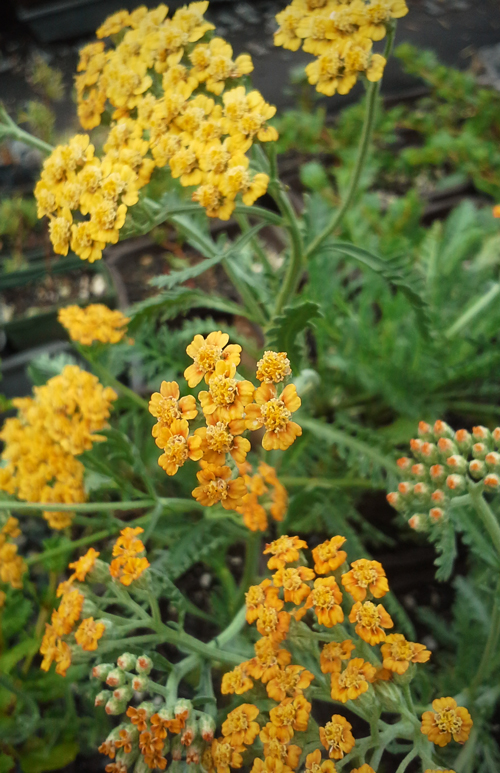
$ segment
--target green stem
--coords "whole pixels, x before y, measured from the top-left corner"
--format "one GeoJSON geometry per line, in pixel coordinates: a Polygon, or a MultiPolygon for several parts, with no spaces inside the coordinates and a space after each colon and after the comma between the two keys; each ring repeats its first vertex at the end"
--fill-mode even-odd
{"type": "Polygon", "coordinates": [[[230,259],[224,258],[222,261],[222,266],[227,276],[239,294],[247,310],[256,322],[263,327],[267,326],[268,321],[267,317],[258,301],[247,283],[238,276],[237,273],[231,265],[230,259]]]}
{"type": "Polygon", "coordinates": [[[280,313],[283,308],[292,298],[299,284],[304,261],[302,236],[298,226],[298,219],[289,199],[284,190],[278,176],[276,154],[276,149],[272,143],[268,150],[269,156],[270,175],[269,192],[274,199],[280,210],[291,240],[291,254],[287,264],[284,280],[276,301],[275,315],[280,313]]]}
{"type": "Polygon", "coordinates": [[[241,214],[246,216],[260,218],[267,221],[271,224],[280,226],[283,225],[283,220],[281,216],[276,213],[256,205],[248,206],[239,203],[235,208],[235,215],[241,214]]]}
{"type": "MultiPolygon", "coordinates": [[[[34,510],[38,510],[50,512],[57,512],[61,511],[68,512],[90,513],[100,511],[125,511],[149,508],[157,503],[151,499],[145,500],[135,500],[119,502],[98,502],[76,503],[42,503],[20,502],[16,500],[0,500],[0,510],[12,510],[19,513],[34,510]]],[[[116,525],[117,529],[122,527],[122,523],[116,525]]],[[[185,502],[190,500],[180,500],[185,502]]]]}
{"type": "Polygon", "coordinates": [[[413,748],[404,758],[398,767],[395,773],[404,773],[412,760],[417,756],[418,752],[416,748],[413,748]]]}
{"type": "Polygon", "coordinates": [[[196,655],[190,655],[175,665],[168,677],[165,694],[165,698],[167,707],[170,707],[177,699],[178,686],[183,677],[192,670],[199,664],[199,657],[196,655]]]}
{"type": "Polygon", "coordinates": [[[330,489],[347,488],[356,488],[374,490],[380,490],[384,485],[378,486],[367,480],[359,478],[335,478],[329,479],[313,478],[290,476],[280,476],[280,481],[287,487],[304,487],[330,489]]]}
{"type": "Polygon", "coordinates": [[[260,553],[261,541],[259,532],[251,533],[248,536],[246,543],[245,561],[243,573],[238,593],[235,602],[236,609],[244,602],[245,594],[249,587],[253,582],[256,575],[260,553]]]}
{"type": "MultiPolygon", "coordinates": [[[[305,254],[306,259],[315,253],[328,236],[338,227],[354,199],[368,154],[375,123],[377,100],[380,91],[381,81],[369,83],[366,87],[366,109],[357,158],[347,193],[343,202],[328,224],[313,240],[306,249],[305,254]]],[[[396,28],[395,25],[389,27],[384,55],[387,60],[392,50],[396,28]]]]}
{"type": "Polygon", "coordinates": [[[72,552],[75,549],[99,541],[115,534],[118,529],[116,528],[104,530],[71,542],[71,543],[47,550],[42,553],[27,558],[25,562],[28,567],[38,563],[46,559],[53,558],[57,556],[72,552]]]}
{"type": "Polygon", "coordinates": [[[91,366],[103,384],[113,387],[123,397],[127,398],[139,406],[144,410],[148,411],[149,404],[148,401],[142,398],[136,393],[113,376],[109,372],[103,365],[96,361],[95,357],[91,353],[87,347],[84,347],[79,344],[75,344],[75,347],[81,355],[91,366]]]}
{"type": "Polygon", "coordinates": [[[53,146],[39,138],[20,128],[12,119],[8,114],[3,104],[0,104],[0,141],[8,137],[21,142],[29,146],[36,148],[46,154],[50,154],[54,150],[53,146]]]}
{"type": "Polygon", "coordinates": [[[476,512],[483,524],[500,558],[500,526],[497,519],[486,502],[483,496],[483,483],[475,484],[469,481],[469,489],[470,501],[476,512]]]}
{"type": "Polygon", "coordinates": [[[498,643],[500,639],[500,611],[498,606],[498,602],[500,595],[500,581],[499,579],[493,599],[493,606],[490,624],[490,629],[483,654],[477,671],[471,683],[471,692],[473,696],[477,689],[488,676],[491,669],[494,654],[497,650],[498,643]]]}

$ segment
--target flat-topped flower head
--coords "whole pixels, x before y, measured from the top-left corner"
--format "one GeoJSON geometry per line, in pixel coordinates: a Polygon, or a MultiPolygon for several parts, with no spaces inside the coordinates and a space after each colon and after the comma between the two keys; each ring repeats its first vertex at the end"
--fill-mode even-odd
{"type": "Polygon", "coordinates": [[[149,404],[149,412],[159,420],[153,429],[153,435],[155,438],[161,426],[170,427],[175,420],[185,419],[189,421],[197,417],[198,412],[194,396],[188,395],[180,398],[180,392],[179,385],[175,382],[170,382],[162,381],[160,391],[152,394],[149,404]]]}
{"type": "Polygon", "coordinates": [[[170,427],[161,427],[156,436],[155,441],[158,446],[163,450],[163,454],[158,458],[158,463],[165,471],[169,477],[175,475],[180,467],[189,459],[194,461],[198,461],[202,458],[203,452],[201,448],[201,439],[195,435],[189,436],[189,426],[188,421],[183,419],[173,421],[170,427]]]}
{"type": "Polygon", "coordinates": [[[305,768],[308,773],[336,773],[336,768],[334,763],[330,760],[323,760],[321,750],[317,749],[306,756],[305,764],[305,768]]]}
{"type": "Polygon", "coordinates": [[[293,413],[300,408],[301,400],[297,394],[295,385],[289,383],[278,397],[275,385],[268,383],[264,383],[255,391],[254,396],[255,403],[247,406],[246,411],[246,427],[251,430],[255,430],[265,427],[266,431],[263,438],[262,443],[265,450],[285,450],[291,446],[297,437],[303,433],[300,426],[291,420],[293,413]]]}
{"type": "Polygon", "coordinates": [[[389,634],[380,648],[383,660],[383,667],[390,671],[401,675],[405,673],[409,667],[409,663],[424,663],[428,661],[431,656],[431,652],[424,645],[407,641],[402,634],[389,634]]]}
{"type": "Polygon", "coordinates": [[[76,642],[86,651],[95,651],[97,648],[99,639],[103,637],[106,627],[104,623],[95,620],[91,617],[82,621],[75,633],[76,642]]]}
{"type": "Polygon", "coordinates": [[[74,562],[69,564],[69,569],[74,569],[74,573],[70,579],[75,579],[79,582],[84,582],[88,573],[91,572],[100,553],[93,548],[90,548],[87,553],[74,562]]]}
{"type": "Polygon", "coordinates": [[[342,600],[342,594],[333,576],[326,578],[319,578],[315,580],[313,588],[302,609],[299,613],[299,617],[303,616],[307,610],[312,608],[320,624],[330,628],[344,620],[344,615],[340,604],[342,600]]]}
{"type": "Polygon", "coordinates": [[[331,759],[341,759],[352,750],[355,744],[355,740],[351,732],[352,726],[343,716],[335,714],[330,721],[326,723],[325,727],[320,727],[319,730],[321,743],[328,752],[331,759]]]}
{"type": "Polygon", "coordinates": [[[236,364],[220,360],[216,363],[214,373],[209,377],[209,391],[200,391],[198,396],[205,416],[213,416],[217,421],[228,422],[242,418],[245,411],[245,407],[252,401],[255,389],[250,381],[239,381],[235,378],[236,372],[236,364]]]}
{"type": "Polygon", "coordinates": [[[304,690],[308,688],[315,676],[303,666],[297,665],[290,665],[280,669],[272,679],[268,681],[266,687],[269,697],[278,702],[282,701],[288,697],[295,697],[303,693],[304,690]]]}
{"type": "Polygon", "coordinates": [[[341,642],[328,642],[323,648],[320,657],[320,668],[323,673],[327,673],[340,672],[342,667],[342,662],[347,661],[351,658],[351,654],[355,647],[350,638],[341,642]]]}
{"type": "Polygon", "coordinates": [[[341,536],[335,536],[328,540],[322,543],[312,550],[312,554],[315,564],[314,569],[317,574],[325,574],[334,571],[343,564],[347,557],[347,553],[340,549],[347,539],[341,536]]]}
{"type": "Polygon", "coordinates": [[[381,604],[377,605],[369,601],[362,603],[357,601],[354,605],[349,616],[350,623],[356,623],[355,631],[362,639],[371,645],[377,644],[386,639],[384,628],[392,628],[394,624],[390,616],[381,604]]]}
{"type": "Polygon", "coordinates": [[[468,739],[473,722],[467,709],[463,707],[458,706],[456,701],[450,697],[445,697],[434,700],[432,704],[433,711],[425,711],[422,716],[421,732],[428,736],[429,741],[441,747],[447,745],[452,739],[461,744],[465,743],[468,739]]]}
{"type": "Polygon", "coordinates": [[[226,737],[235,748],[243,744],[248,745],[252,744],[260,731],[260,726],[255,720],[259,713],[259,709],[255,705],[246,703],[241,705],[229,713],[222,725],[221,731],[223,736],[226,737]]]}
{"type": "Polygon", "coordinates": [[[228,510],[235,509],[241,505],[243,499],[247,492],[246,486],[242,477],[231,479],[231,471],[229,467],[212,465],[201,460],[200,464],[203,468],[196,474],[200,485],[194,489],[192,493],[195,499],[205,506],[212,506],[217,503],[220,502],[224,508],[228,510]]]}
{"type": "Polygon", "coordinates": [[[351,563],[351,570],[342,576],[341,580],[342,584],[348,593],[353,597],[355,601],[364,601],[368,591],[376,598],[382,598],[389,590],[388,582],[382,565],[377,561],[365,559],[360,559],[351,563]]]}
{"type": "Polygon", "coordinates": [[[197,386],[203,378],[207,384],[215,371],[217,362],[224,360],[238,367],[240,361],[241,345],[228,345],[229,335],[220,331],[210,333],[206,339],[200,335],[196,335],[185,351],[195,361],[183,373],[190,388],[197,386]]]}
{"type": "Polygon", "coordinates": [[[236,464],[240,465],[244,464],[247,455],[251,447],[250,441],[240,436],[245,430],[245,419],[235,419],[228,422],[220,421],[213,414],[206,416],[207,426],[196,429],[194,434],[200,438],[204,461],[210,464],[223,465],[226,459],[227,454],[231,455],[236,464]]]}
{"type": "Polygon", "coordinates": [[[263,356],[258,362],[256,376],[258,380],[264,383],[278,383],[282,381],[291,374],[290,362],[285,352],[265,351],[263,356]]]}
{"type": "Polygon", "coordinates": [[[297,606],[308,596],[311,590],[309,585],[305,583],[315,578],[315,574],[313,570],[307,567],[301,567],[295,568],[291,567],[289,568],[280,568],[273,576],[273,583],[278,588],[283,587],[285,602],[291,602],[297,606]]]}
{"type": "Polygon", "coordinates": [[[272,556],[268,561],[267,565],[269,569],[279,569],[283,567],[288,563],[291,563],[299,560],[299,551],[303,548],[307,548],[307,543],[296,536],[290,537],[287,535],[283,535],[276,540],[267,544],[263,554],[270,554],[272,556]]]}
{"type": "Polygon", "coordinates": [[[376,668],[372,665],[361,658],[354,658],[348,662],[346,668],[341,672],[333,672],[331,676],[331,695],[332,699],[345,703],[349,700],[354,700],[368,690],[369,684],[374,678],[376,673],[376,668]]]}

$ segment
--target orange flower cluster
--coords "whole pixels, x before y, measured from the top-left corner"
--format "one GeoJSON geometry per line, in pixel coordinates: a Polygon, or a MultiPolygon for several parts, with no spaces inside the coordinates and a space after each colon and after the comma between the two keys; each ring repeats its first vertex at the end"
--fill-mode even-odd
{"type": "Polygon", "coordinates": [[[121,533],[113,548],[113,559],[110,565],[109,569],[111,577],[118,580],[123,585],[128,586],[134,581],[138,579],[149,566],[149,562],[145,557],[140,555],[145,551],[144,543],[136,536],[144,531],[141,527],[132,528],[127,526],[121,533]]]}
{"type": "Polygon", "coordinates": [[[419,530],[426,530],[447,517],[450,500],[466,491],[470,479],[483,482],[486,491],[500,491],[500,426],[492,431],[483,426],[473,427],[471,433],[465,429],[454,430],[443,421],[437,420],[432,426],[422,420],[418,427],[418,437],[411,440],[409,444],[414,457],[401,457],[397,463],[405,479],[399,483],[398,490],[387,495],[388,502],[406,517],[411,528],[419,530]]]}
{"type": "Polygon", "coordinates": [[[91,304],[83,308],[77,305],[71,305],[60,309],[58,313],[58,320],[68,332],[72,341],[76,341],[86,346],[90,346],[93,342],[97,341],[103,344],[114,344],[120,342],[126,334],[126,327],[130,319],[122,314],[119,310],[113,310],[102,304],[91,304]]]}
{"type": "MultiPolygon", "coordinates": [[[[18,547],[12,540],[20,536],[21,532],[18,526],[18,519],[9,516],[0,528],[0,581],[11,586],[13,588],[22,588],[22,576],[26,570],[26,565],[22,557],[18,555],[18,547]]],[[[5,593],[0,590],[0,607],[4,605],[5,593]]]]}
{"type": "MultiPolygon", "coordinates": [[[[304,539],[284,535],[266,546],[264,553],[269,556],[268,567],[274,574],[257,585],[250,587],[246,595],[247,623],[255,623],[261,638],[255,643],[255,656],[224,675],[221,690],[223,694],[242,695],[252,689],[255,679],[265,685],[268,696],[278,704],[269,710],[269,722],[260,729],[259,736],[264,746],[264,760],[257,758],[254,763],[253,773],[274,770],[278,760],[288,771],[296,769],[301,753],[301,747],[291,743],[296,734],[307,730],[311,704],[304,695],[315,676],[302,665],[291,665],[291,652],[283,646],[292,624],[297,625],[311,609],[320,625],[330,630],[344,621],[343,594],[332,572],[340,571],[340,583],[354,601],[348,618],[361,642],[357,645],[352,639],[337,637],[324,645],[320,657],[320,670],[330,676],[332,699],[342,703],[357,699],[379,680],[390,680],[393,674],[403,675],[413,663],[425,663],[431,655],[424,645],[410,642],[401,634],[385,634],[394,625],[383,605],[372,602],[386,595],[389,589],[383,566],[375,560],[358,559],[344,572],[347,555],[343,548],[345,537],[335,536],[313,549],[314,570],[305,565],[302,551],[308,547],[304,539]],[[358,645],[366,658],[366,644],[374,646],[381,643],[381,658],[375,655],[368,661],[354,653],[358,645]]],[[[336,714],[320,730],[319,741],[327,751],[331,760],[338,760],[351,751],[355,742],[346,717],[336,714]]],[[[306,769],[314,772],[333,773],[332,762],[322,761],[319,749],[307,757],[306,769]]],[[[220,739],[220,743],[230,743],[233,767],[241,767],[241,736],[220,739]]],[[[249,704],[244,704],[249,726],[257,718],[257,708],[250,721],[249,704]]],[[[217,773],[225,773],[220,766],[215,765],[217,773]]],[[[369,766],[361,766],[362,773],[370,770],[369,766]]],[[[256,738],[258,730],[252,725],[256,738]]]]}
{"type": "Polygon", "coordinates": [[[191,389],[204,380],[208,388],[199,392],[198,398],[206,425],[198,428],[191,435],[189,423],[198,416],[197,401],[192,395],[181,397],[177,382],[163,382],[160,391],[152,395],[148,410],[158,419],[152,433],[156,443],[163,452],[158,461],[168,475],[174,475],[188,459],[199,462],[201,469],[197,474],[199,485],[193,491],[194,498],[206,507],[219,503],[226,509],[239,511],[251,530],[265,530],[267,523],[266,511],[258,499],[268,491],[266,484],[272,488],[270,510],[273,519],[282,520],[287,504],[286,491],[269,465],[260,464],[258,475],[250,476],[251,467],[245,459],[251,447],[250,441],[242,436],[245,431],[266,429],[261,443],[266,450],[277,449],[286,450],[302,432],[301,427],[290,419],[301,404],[294,385],[289,383],[278,394],[278,387],[291,373],[289,361],[285,353],[266,351],[257,365],[256,377],[263,383],[256,389],[251,382],[238,377],[236,369],[240,362],[241,346],[228,344],[229,336],[219,330],[206,336],[196,335],[186,351],[194,362],[183,373],[191,389]],[[228,455],[241,473],[233,479],[230,466],[226,464],[228,455]]]}
{"type": "Polygon", "coordinates": [[[145,701],[136,707],[127,705],[135,690],[156,694],[151,673],[153,666],[152,660],[146,654],[138,657],[129,653],[125,653],[118,658],[116,666],[104,663],[94,667],[92,675],[113,690],[101,690],[94,701],[97,706],[104,706],[107,713],[113,715],[125,714],[127,719],[111,732],[98,750],[113,761],[106,766],[106,773],[126,773],[131,763],[139,758],[138,770],[156,769],[163,770],[167,767],[167,755],[170,751],[173,759],[179,761],[185,756],[186,763],[196,765],[200,764],[205,753],[211,754],[211,746],[214,736],[215,722],[211,716],[202,711],[195,710],[189,700],[175,699],[170,703],[161,704],[145,701]]]}

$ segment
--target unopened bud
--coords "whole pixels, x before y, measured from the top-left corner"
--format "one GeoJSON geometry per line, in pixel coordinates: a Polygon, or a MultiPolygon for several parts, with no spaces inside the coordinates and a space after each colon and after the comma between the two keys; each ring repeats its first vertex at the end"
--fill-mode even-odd
{"type": "Polygon", "coordinates": [[[181,699],[176,702],[174,709],[174,716],[181,721],[183,728],[191,715],[193,707],[191,701],[186,699],[181,699]]]}
{"type": "Polygon", "coordinates": [[[469,472],[472,477],[477,480],[483,478],[486,473],[486,465],[482,460],[478,459],[473,459],[469,464],[469,472]]]}
{"type": "Polygon", "coordinates": [[[126,710],[127,706],[126,702],[118,701],[113,697],[106,703],[105,710],[108,715],[117,715],[122,714],[126,710]]]}
{"type": "Polygon", "coordinates": [[[422,514],[415,514],[409,519],[408,523],[411,528],[417,531],[422,531],[425,526],[425,516],[422,514]]]}
{"type": "Polygon", "coordinates": [[[430,438],[432,431],[431,425],[424,421],[420,421],[418,425],[418,433],[419,437],[426,440],[430,438]]]}
{"type": "Polygon", "coordinates": [[[137,658],[135,666],[136,670],[138,674],[148,675],[153,668],[153,662],[151,658],[146,655],[142,655],[137,658]]]}
{"type": "Polygon", "coordinates": [[[489,442],[491,438],[491,434],[488,428],[483,426],[479,426],[473,427],[472,432],[474,439],[476,442],[480,441],[489,442]]]}
{"type": "Polygon", "coordinates": [[[211,743],[213,740],[216,726],[215,721],[210,715],[204,713],[199,716],[199,724],[201,736],[203,740],[207,743],[211,743]]]}
{"type": "Polygon", "coordinates": [[[452,474],[447,477],[446,482],[447,487],[454,493],[458,493],[464,490],[466,486],[466,481],[464,476],[456,474],[452,474]]]}
{"type": "Polygon", "coordinates": [[[111,693],[106,690],[102,690],[104,691],[101,691],[96,695],[94,705],[97,707],[106,705],[106,704],[111,697],[111,693]]]}
{"type": "Polygon", "coordinates": [[[429,514],[430,519],[434,522],[436,522],[442,519],[444,515],[444,511],[442,508],[436,507],[430,509],[429,514]]]}
{"type": "Polygon", "coordinates": [[[496,452],[491,452],[486,455],[485,460],[486,464],[490,470],[500,469],[500,454],[496,452]]]}
{"type": "Polygon", "coordinates": [[[499,447],[500,445],[500,427],[495,429],[494,429],[492,433],[492,437],[497,447],[499,447]]]}
{"type": "Polygon", "coordinates": [[[111,671],[113,671],[115,667],[113,664],[107,663],[102,663],[104,664],[99,664],[95,666],[92,670],[92,676],[102,681],[106,681],[107,677],[111,671]]]}
{"type": "Polygon", "coordinates": [[[439,483],[443,482],[446,476],[446,470],[444,466],[440,464],[436,464],[431,466],[429,470],[430,477],[434,483],[439,483]]]}
{"type": "Polygon", "coordinates": [[[418,479],[425,479],[427,476],[427,470],[423,463],[419,463],[412,465],[411,470],[412,475],[418,479]]]}
{"type": "Polygon", "coordinates": [[[489,473],[484,479],[484,485],[488,488],[493,490],[497,490],[500,486],[500,478],[497,474],[493,473],[489,473]]]}
{"type": "Polygon", "coordinates": [[[134,691],[139,692],[144,692],[147,688],[150,682],[149,676],[141,675],[133,677],[131,684],[134,691]]]}
{"type": "Polygon", "coordinates": [[[420,499],[424,499],[428,496],[429,492],[429,487],[424,482],[418,482],[413,488],[413,492],[416,497],[420,499]]]}
{"type": "Polygon", "coordinates": [[[196,736],[197,732],[197,724],[193,717],[190,717],[181,733],[181,744],[186,747],[189,747],[193,742],[196,736]]]}
{"type": "Polygon", "coordinates": [[[396,462],[401,471],[407,471],[411,468],[412,464],[412,459],[408,457],[401,457],[396,462]]]}
{"type": "Polygon", "coordinates": [[[472,445],[472,455],[477,459],[484,459],[488,452],[488,446],[483,442],[478,442],[472,445]]]}
{"type": "Polygon", "coordinates": [[[130,671],[134,668],[136,661],[136,656],[130,653],[123,653],[117,660],[117,667],[123,671],[130,671]]]}
{"type": "Polygon", "coordinates": [[[198,765],[200,762],[202,751],[202,747],[199,742],[195,741],[195,742],[191,744],[186,754],[186,764],[193,764],[198,765]]]}
{"type": "Polygon", "coordinates": [[[452,439],[453,439],[455,434],[449,425],[445,422],[441,420],[437,420],[434,425],[433,430],[435,437],[438,438],[446,437],[452,439]]]}
{"type": "Polygon", "coordinates": [[[410,442],[410,447],[415,456],[418,458],[420,455],[421,448],[424,442],[420,439],[411,439],[410,442]]]}
{"type": "Polygon", "coordinates": [[[171,750],[172,760],[177,761],[182,760],[183,754],[184,749],[180,739],[179,735],[175,735],[171,742],[171,750]]]}
{"type": "Polygon", "coordinates": [[[439,439],[437,446],[438,451],[442,459],[445,460],[449,457],[457,453],[458,449],[456,445],[450,438],[445,438],[443,437],[439,439]]]}
{"type": "Polygon", "coordinates": [[[459,449],[462,453],[469,451],[472,445],[472,438],[469,432],[465,429],[461,429],[456,431],[455,436],[455,441],[459,449]]]}
{"type": "Polygon", "coordinates": [[[440,489],[437,489],[431,493],[431,500],[434,505],[440,505],[446,503],[447,497],[444,491],[440,489]]]}
{"type": "Polygon", "coordinates": [[[406,508],[401,496],[398,492],[389,492],[386,496],[388,503],[395,509],[399,512],[404,511],[406,508]]]}
{"type": "Polygon", "coordinates": [[[113,690],[113,696],[117,701],[124,702],[129,702],[133,695],[133,691],[130,686],[126,685],[113,690]]]}
{"type": "Polygon", "coordinates": [[[413,485],[411,482],[403,481],[398,484],[398,489],[399,493],[402,497],[406,497],[410,496],[413,492],[413,485]]]}
{"type": "Polygon", "coordinates": [[[467,462],[465,458],[460,455],[456,454],[447,458],[446,462],[447,466],[457,473],[462,474],[466,472],[467,468],[467,462]]]}
{"type": "Polygon", "coordinates": [[[432,464],[438,460],[438,454],[437,449],[435,444],[430,442],[423,442],[420,449],[420,453],[421,457],[425,460],[427,464],[432,464]]]}
{"type": "Polygon", "coordinates": [[[121,686],[126,683],[126,678],[124,672],[117,668],[115,668],[109,672],[106,680],[106,684],[111,687],[116,688],[121,686]]]}
{"type": "Polygon", "coordinates": [[[109,564],[97,558],[92,569],[87,576],[87,580],[91,583],[108,583],[111,579],[109,567],[109,564]]]}

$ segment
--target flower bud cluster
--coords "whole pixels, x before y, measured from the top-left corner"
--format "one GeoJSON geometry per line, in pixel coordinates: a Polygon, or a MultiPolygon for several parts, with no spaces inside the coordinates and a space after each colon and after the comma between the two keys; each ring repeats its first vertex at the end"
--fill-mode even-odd
{"type": "Polygon", "coordinates": [[[170,754],[173,762],[199,765],[208,744],[212,744],[215,728],[215,721],[209,714],[194,709],[190,700],[174,698],[166,701],[157,694],[165,694],[165,689],[152,679],[153,660],[145,654],[138,656],[125,652],[118,659],[115,665],[111,663],[99,664],[93,668],[92,675],[107,686],[96,695],[95,705],[104,707],[108,715],[127,715],[123,722],[111,732],[98,750],[112,760],[106,767],[106,773],[124,773],[129,770],[140,773],[157,768],[163,771],[167,766],[167,755],[170,754]],[[137,707],[128,705],[136,693],[148,693],[155,696],[153,700],[142,701],[137,707]]]}
{"type": "Polygon", "coordinates": [[[443,421],[437,420],[432,426],[422,420],[418,427],[418,437],[411,440],[409,444],[414,457],[402,457],[396,461],[404,478],[398,485],[398,490],[387,494],[387,501],[407,518],[410,526],[418,530],[424,530],[446,517],[450,502],[453,498],[466,492],[469,480],[482,481],[486,490],[494,491],[500,489],[500,427],[491,431],[483,426],[474,426],[471,434],[465,429],[454,430],[443,421]]]}

